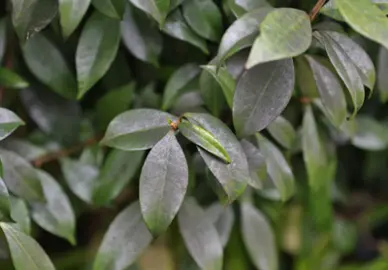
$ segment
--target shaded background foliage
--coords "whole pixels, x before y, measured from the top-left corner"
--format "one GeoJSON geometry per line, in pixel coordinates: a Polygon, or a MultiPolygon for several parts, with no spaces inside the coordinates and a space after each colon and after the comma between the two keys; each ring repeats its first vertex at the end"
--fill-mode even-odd
{"type": "Polygon", "coordinates": [[[144,0],[13,0],[1,2],[0,39],[0,126],[2,173],[0,184],[0,268],[5,269],[259,269],[267,270],[286,269],[388,269],[388,187],[386,183],[388,155],[387,97],[388,47],[388,1],[350,0],[323,1],[307,0],[174,0],[166,1],[144,0]]]}

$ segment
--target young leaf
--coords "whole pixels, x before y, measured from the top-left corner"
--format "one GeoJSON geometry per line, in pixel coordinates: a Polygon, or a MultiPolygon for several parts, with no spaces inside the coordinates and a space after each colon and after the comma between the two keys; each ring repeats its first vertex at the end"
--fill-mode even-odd
{"type": "Polygon", "coordinates": [[[177,213],[182,203],[186,193],[188,182],[188,168],[185,156],[175,136],[174,131],[171,131],[154,146],[147,157],[142,169],[140,180],[139,192],[140,204],[144,220],[152,234],[157,236],[165,232],[177,213]]]}
{"type": "Polygon", "coordinates": [[[179,229],[189,252],[197,264],[201,269],[214,270],[221,270],[223,262],[223,250],[221,241],[215,228],[211,221],[207,218],[205,213],[193,198],[187,198],[184,202],[178,214],[179,229]]]}
{"type": "Polygon", "coordinates": [[[227,245],[235,220],[235,216],[232,207],[228,207],[226,208],[222,205],[219,203],[215,203],[213,204],[207,208],[205,213],[207,217],[214,225],[218,233],[221,242],[223,247],[227,245]]]}
{"type": "Polygon", "coordinates": [[[228,163],[232,162],[231,161],[229,155],[221,144],[214,135],[199,125],[190,122],[183,118],[178,127],[179,131],[188,139],[199,146],[228,163]]]}
{"type": "Polygon", "coordinates": [[[133,5],[147,13],[153,17],[159,24],[160,28],[162,28],[165,22],[167,15],[170,10],[170,2],[173,0],[129,0],[133,5]]]}
{"type": "Polygon", "coordinates": [[[272,137],[276,139],[282,146],[288,149],[292,149],[295,143],[297,135],[295,130],[289,121],[281,116],[278,116],[275,120],[270,123],[267,128],[272,137]]]}
{"type": "Polygon", "coordinates": [[[18,230],[28,235],[30,235],[31,231],[31,222],[29,210],[25,201],[19,198],[14,197],[10,194],[9,201],[10,199],[11,212],[11,216],[12,220],[16,222],[15,226],[19,229],[18,230]]]}
{"type": "Polygon", "coordinates": [[[100,12],[105,15],[112,18],[118,19],[122,19],[124,13],[126,2],[125,0],[92,0],[92,3],[95,8],[100,12]]]}
{"type": "Polygon", "coordinates": [[[245,66],[249,69],[256,65],[261,63],[293,57],[301,54],[309,48],[312,40],[312,32],[310,20],[308,16],[304,11],[287,8],[279,8],[272,11],[268,14],[260,25],[260,34],[254,43],[249,57],[245,66]]]}
{"type": "Polygon", "coordinates": [[[352,139],[352,144],[357,147],[365,150],[376,151],[382,150],[388,148],[388,131],[385,125],[378,122],[374,119],[367,116],[361,116],[356,118],[356,133],[352,139]]]}
{"type": "Polygon", "coordinates": [[[240,207],[241,209],[242,222],[241,231],[244,243],[250,256],[252,261],[257,268],[263,270],[274,270],[278,269],[278,259],[275,236],[271,226],[264,215],[248,202],[243,202],[240,207]]]}
{"type": "MultiPolygon", "coordinates": [[[[205,41],[201,38],[188,26],[183,17],[180,10],[176,9],[171,15],[169,15],[162,29],[167,34],[173,37],[187,42],[198,48],[207,55],[208,53],[207,45],[205,41]]],[[[138,1],[144,1],[142,0],[135,0],[138,1]]]]}
{"type": "Polygon", "coordinates": [[[75,216],[68,198],[60,186],[52,176],[41,170],[36,170],[37,174],[41,182],[46,201],[45,203],[33,203],[31,212],[33,220],[41,227],[50,232],[66,239],[74,245],[75,243],[75,216]]]}
{"type": "Polygon", "coordinates": [[[184,116],[191,122],[199,125],[214,135],[229,155],[231,162],[228,164],[204,150],[198,147],[200,153],[206,164],[217,179],[223,188],[228,197],[229,202],[233,201],[243,193],[247,184],[250,180],[248,164],[245,154],[239,142],[235,136],[223,122],[216,118],[210,115],[202,113],[186,113],[184,116]]]}
{"type": "Polygon", "coordinates": [[[101,169],[96,186],[93,192],[93,203],[97,205],[105,205],[109,203],[116,198],[128,183],[133,178],[135,174],[138,170],[143,160],[144,155],[144,151],[133,151],[129,152],[117,150],[113,150],[108,156],[104,164],[101,169]]]}
{"type": "Polygon", "coordinates": [[[58,2],[50,0],[26,0],[22,1],[18,0],[11,0],[12,8],[12,22],[18,36],[22,43],[31,38],[35,33],[39,32],[47,26],[53,19],[56,15],[58,10],[58,2]]]}
{"type": "Polygon", "coordinates": [[[222,21],[222,16],[216,4],[211,0],[187,0],[182,4],[183,11],[183,15],[189,25],[196,33],[202,37],[210,40],[216,42],[221,38],[223,28],[222,21]]]}
{"type": "Polygon", "coordinates": [[[128,151],[139,150],[145,150],[153,147],[171,128],[167,119],[176,120],[176,117],[164,112],[151,109],[135,109],[123,113],[114,118],[108,127],[105,136],[102,140],[101,143],[115,148],[128,151]]]}
{"type": "Polygon", "coordinates": [[[162,109],[165,110],[169,109],[173,104],[176,99],[183,89],[199,74],[200,70],[197,64],[186,64],[175,71],[169,79],[164,90],[163,101],[162,109]]]}
{"type": "Polygon", "coordinates": [[[381,46],[379,50],[377,64],[377,73],[378,71],[377,80],[377,87],[379,91],[380,100],[384,103],[388,101],[388,76],[386,76],[386,75],[388,71],[388,49],[385,49],[387,48],[381,46]]]}
{"type": "Polygon", "coordinates": [[[16,114],[11,111],[7,109],[3,108],[0,107],[0,140],[3,140],[11,134],[14,130],[20,126],[25,124],[16,114]]]}
{"type": "Polygon", "coordinates": [[[72,99],[76,97],[76,82],[74,76],[64,58],[58,48],[42,34],[39,34],[30,39],[23,48],[23,53],[24,59],[30,71],[44,84],[50,88],[50,89],[66,98],[72,99]],[[40,53],[44,50],[45,54],[40,53]]]}
{"type": "Polygon", "coordinates": [[[26,81],[16,73],[11,70],[4,68],[0,68],[0,86],[2,86],[8,88],[13,88],[17,89],[24,88],[28,87],[28,82],[26,81]]]}
{"type": "Polygon", "coordinates": [[[0,226],[3,231],[7,241],[11,255],[14,266],[16,270],[55,270],[55,268],[48,256],[41,247],[34,239],[15,228],[14,225],[2,222],[0,226]]]}
{"type": "Polygon", "coordinates": [[[251,177],[251,182],[250,180],[249,185],[256,189],[261,189],[263,185],[263,183],[266,177],[267,170],[264,156],[263,156],[258,148],[250,142],[244,139],[240,142],[247,158],[248,163],[251,177]]]}
{"type": "Polygon", "coordinates": [[[148,62],[154,65],[154,66],[158,66],[158,58],[161,53],[162,49],[162,37],[156,26],[155,26],[153,21],[150,19],[142,12],[133,7],[132,5],[128,4],[125,12],[123,20],[121,23],[121,35],[124,43],[127,49],[137,58],[143,61],[148,62]]]}
{"type": "Polygon", "coordinates": [[[76,56],[76,64],[78,84],[78,99],[82,98],[84,94],[102,78],[108,70],[114,60],[118,50],[120,39],[120,21],[107,17],[96,11],[88,20],[83,30],[77,47],[76,56]]]}
{"type": "Polygon", "coordinates": [[[11,211],[10,202],[8,190],[2,178],[0,176],[0,220],[3,220],[4,217],[9,217],[11,211]]]}
{"type": "Polygon", "coordinates": [[[234,98],[233,109],[233,122],[239,136],[248,136],[267,127],[274,119],[280,115],[285,108],[291,98],[294,87],[294,68],[292,59],[288,59],[262,64],[257,66],[252,69],[245,72],[240,79],[237,85],[234,98]]]}
{"type": "Polygon", "coordinates": [[[123,210],[114,220],[110,225],[108,230],[104,237],[96,256],[93,268],[93,270],[120,269],[127,269],[147,247],[152,242],[152,236],[148,230],[142,218],[139,203],[135,202],[123,210]]]}
{"type": "Polygon", "coordinates": [[[75,30],[78,26],[86,13],[89,7],[91,0],[59,0],[59,8],[60,22],[62,29],[62,33],[64,38],[68,38],[75,30]]]}

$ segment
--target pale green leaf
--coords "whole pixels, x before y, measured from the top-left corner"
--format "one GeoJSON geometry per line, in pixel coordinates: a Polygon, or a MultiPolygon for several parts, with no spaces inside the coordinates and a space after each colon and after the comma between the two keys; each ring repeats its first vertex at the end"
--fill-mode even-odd
{"type": "Polygon", "coordinates": [[[236,17],[240,17],[246,13],[256,9],[263,8],[271,7],[271,5],[266,1],[268,0],[227,0],[227,2],[229,6],[233,12],[236,17]]]}
{"type": "Polygon", "coordinates": [[[10,195],[9,200],[10,200],[11,212],[11,216],[12,220],[16,222],[15,226],[22,232],[28,235],[30,235],[31,231],[31,222],[29,210],[27,205],[25,201],[19,198],[13,197],[15,196],[10,195]]]}
{"type": "Polygon", "coordinates": [[[0,107],[0,140],[3,140],[9,136],[16,129],[20,126],[25,124],[24,121],[19,118],[16,114],[11,111],[7,109],[3,108],[0,107]]]}
{"type": "Polygon", "coordinates": [[[28,82],[21,77],[16,73],[9,69],[4,68],[0,68],[0,86],[2,86],[8,88],[13,88],[17,89],[24,88],[28,87],[28,82]]]}
{"type": "Polygon", "coordinates": [[[280,145],[281,144],[284,147],[288,149],[292,149],[296,141],[297,135],[295,130],[291,124],[288,120],[281,116],[278,116],[275,120],[270,123],[267,128],[272,137],[276,139],[280,145]]]}
{"type": "Polygon", "coordinates": [[[356,118],[356,133],[352,139],[352,144],[357,147],[365,150],[376,151],[382,150],[388,148],[388,128],[384,125],[376,120],[370,117],[366,116],[361,116],[356,118]]]}
{"type": "Polygon", "coordinates": [[[85,15],[89,7],[91,0],[59,0],[59,9],[60,21],[63,37],[67,38],[73,33],[80,23],[85,15]]]}

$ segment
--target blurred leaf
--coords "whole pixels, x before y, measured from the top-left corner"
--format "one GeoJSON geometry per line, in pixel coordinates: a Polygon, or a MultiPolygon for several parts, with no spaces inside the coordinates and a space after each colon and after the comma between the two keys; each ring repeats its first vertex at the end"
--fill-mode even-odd
{"type": "Polygon", "coordinates": [[[386,75],[388,71],[388,51],[385,47],[381,46],[379,50],[377,61],[377,73],[378,71],[377,80],[377,87],[379,91],[380,96],[380,100],[384,103],[388,101],[388,76],[386,76],[386,75]]]}
{"type": "Polygon", "coordinates": [[[59,0],[59,8],[60,22],[62,29],[63,38],[67,38],[73,33],[80,23],[85,15],[89,7],[91,0],[59,0]]]}
{"type": "Polygon", "coordinates": [[[139,203],[135,202],[123,210],[114,220],[110,225],[108,230],[103,239],[96,256],[94,263],[93,270],[120,269],[127,269],[147,247],[152,242],[152,236],[143,221],[140,209],[139,203]]]}
{"type": "Polygon", "coordinates": [[[83,29],[78,45],[76,55],[76,64],[78,83],[78,92],[77,97],[79,99],[106,74],[114,60],[118,50],[120,39],[120,21],[107,17],[96,11],[88,20],[83,29]]]}
{"type": "Polygon", "coordinates": [[[250,70],[247,70],[241,77],[236,87],[233,105],[233,120],[237,133],[241,136],[248,136],[267,127],[273,120],[281,114],[290,100],[294,86],[294,69],[292,59],[290,59],[261,64],[250,70]]]}
{"type": "Polygon", "coordinates": [[[320,12],[327,16],[339,21],[344,21],[344,19],[335,4],[335,0],[330,0],[321,8],[320,12]]]}
{"type": "Polygon", "coordinates": [[[79,158],[79,161],[83,163],[89,164],[93,166],[100,167],[102,164],[104,157],[104,152],[102,148],[98,145],[95,145],[84,149],[81,154],[79,158]]]}
{"type": "Polygon", "coordinates": [[[308,16],[304,11],[287,8],[279,8],[272,11],[268,14],[260,25],[260,35],[255,41],[251,50],[251,52],[246,64],[246,68],[251,68],[258,64],[267,62],[277,60],[293,57],[301,54],[307,50],[311,44],[312,36],[311,24],[308,16]]]}
{"type": "Polygon", "coordinates": [[[187,112],[208,112],[201,106],[205,104],[204,103],[203,100],[199,91],[190,91],[182,94],[176,101],[173,107],[172,108],[172,112],[176,115],[181,115],[187,112]]]}
{"type": "Polygon", "coordinates": [[[1,20],[0,18],[0,62],[2,62],[5,54],[7,41],[7,22],[6,18],[2,18],[1,20]]]}
{"type": "Polygon", "coordinates": [[[388,147],[388,131],[387,127],[370,117],[366,116],[360,116],[356,118],[356,133],[352,140],[352,144],[357,147],[366,150],[377,151],[385,149],[388,147]]]}
{"type": "Polygon", "coordinates": [[[261,189],[263,184],[261,183],[265,180],[267,171],[265,160],[259,149],[254,145],[250,142],[244,139],[240,142],[247,158],[248,163],[251,177],[251,181],[248,184],[256,189],[261,189]]]}
{"type": "Polygon", "coordinates": [[[123,50],[118,50],[116,57],[109,69],[108,71],[104,76],[101,81],[105,88],[111,89],[120,87],[125,85],[133,81],[132,78],[133,75],[129,66],[129,64],[126,58],[126,56],[123,50]]]}
{"type": "Polygon", "coordinates": [[[358,234],[357,236],[357,230],[356,225],[348,221],[341,219],[337,219],[334,223],[333,234],[333,238],[334,246],[338,249],[344,254],[348,254],[353,251],[356,246],[358,234]]]}
{"type": "Polygon", "coordinates": [[[139,150],[145,150],[151,148],[163,137],[164,137],[171,128],[167,119],[176,120],[174,116],[164,112],[151,109],[134,109],[121,114],[112,120],[107,129],[105,136],[101,142],[106,145],[119,149],[128,151],[139,150]]]}
{"type": "Polygon", "coordinates": [[[306,57],[303,55],[295,58],[295,69],[296,85],[300,91],[300,93],[302,97],[311,98],[315,98],[319,97],[318,90],[316,84],[316,80],[315,80],[313,71],[308,62],[306,57]]]}
{"type": "Polygon", "coordinates": [[[20,126],[25,124],[16,114],[11,111],[7,109],[3,108],[0,107],[0,140],[4,140],[7,137],[20,126]]]}
{"type": "Polygon", "coordinates": [[[11,210],[11,219],[17,223],[13,226],[17,226],[18,230],[19,230],[28,235],[30,235],[31,231],[31,223],[30,214],[26,203],[22,199],[14,197],[11,194],[9,198],[11,210]]]}
{"type": "Polygon", "coordinates": [[[29,40],[23,48],[23,55],[26,63],[29,69],[39,80],[41,82],[47,86],[53,91],[66,98],[72,99],[76,97],[76,82],[74,76],[62,54],[54,44],[42,34],[38,34],[29,40]],[[44,54],[40,53],[44,50],[44,54]]]}
{"type": "Polygon", "coordinates": [[[295,130],[291,124],[288,120],[281,116],[278,116],[275,120],[270,123],[267,128],[272,137],[274,137],[278,142],[280,144],[284,147],[288,149],[290,149],[293,147],[296,140],[297,135],[295,130]]]}
{"type": "Polygon", "coordinates": [[[217,231],[211,222],[207,217],[206,214],[197,203],[194,198],[187,198],[184,202],[178,214],[178,218],[179,228],[187,248],[189,252],[197,264],[201,269],[216,270],[221,270],[223,262],[223,250],[220,238],[219,237],[217,231]]]}
{"type": "Polygon", "coordinates": [[[188,166],[183,152],[175,136],[174,131],[170,131],[167,135],[156,144],[149,153],[143,166],[140,178],[139,194],[141,210],[146,224],[150,231],[155,237],[165,232],[179,210],[186,193],[188,182],[188,166]]]}
{"type": "Polygon", "coordinates": [[[6,218],[10,216],[11,209],[10,204],[10,202],[8,190],[2,178],[0,176],[0,220],[4,220],[4,218],[6,218]]]}
{"type": "Polygon", "coordinates": [[[140,94],[134,100],[136,103],[134,105],[135,108],[149,108],[158,109],[161,107],[162,99],[161,94],[156,92],[156,86],[154,82],[150,82],[150,83],[146,85],[142,90],[141,88],[140,94]]]}
{"type": "Polygon", "coordinates": [[[16,88],[14,89],[25,88],[29,86],[28,82],[26,81],[16,73],[11,70],[4,68],[0,68],[0,86],[2,86],[8,88],[16,88]]]}
{"type": "Polygon", "coordinates": [[[240,17],[247,12],[257,9],[271,7],[271,5],[265,0],[227,0],[229,5],[236,17],[240,17]]]}
{"type": "Polygon", "coordinates": [[[48,256],[40,246],[34,239],[20,231],[11,224],[5,223],[0,223],[0,227],[1,227],[4,233],[7,240],[13,262],[16,270],[55,270],[55,268],[48,256]]]}
{"type": "Polygon", "coordinates": [[[170,10],[170,2],[172,2],[172,0],[129,0],[133,5],[147,13],[153,17],[159,24],[160,28],[162,28],[165,22],[167,15],[170,10]]]}
{"type": "Polygon", "coordinates": [[[125,9],[126,1],[124,0],[92,0],[93,5],[98,11],[107,16],[110,17],[117,19],[122,19],[125,9]]]}
{"type": "Polygon", "coordinates": [[[221,242],[223,247],[227,245],[235,220],[235,216],[232,207],[228,207],[226,208],[220,204],[218,203],[214,203],[206,209],[206,215],[209,220],[213,223],[218,233],[221,242]]]}

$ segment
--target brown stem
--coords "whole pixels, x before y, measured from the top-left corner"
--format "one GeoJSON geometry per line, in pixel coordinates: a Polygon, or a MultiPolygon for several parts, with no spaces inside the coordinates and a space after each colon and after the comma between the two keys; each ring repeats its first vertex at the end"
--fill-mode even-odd
{"type": "Polygon", "coordinates": [[[101,138],[101,136],[98,136],[91,138],[79,144],[66,149],[63,149],[56,152],[49,153],[41,156],[32,161],[32,164],[37,167],[41,167],[43,164],[71,155],[80,151],[86,147],[91,146],[99,142],[101,138]]]}
{"type": "Polygon", "coordinates": [[[325,4],[326,0],[318,0],[317,2],[311,11],[309,15],[310,17],[310,21],[312,22],[316,17],[323,5],[325,4]]]}

